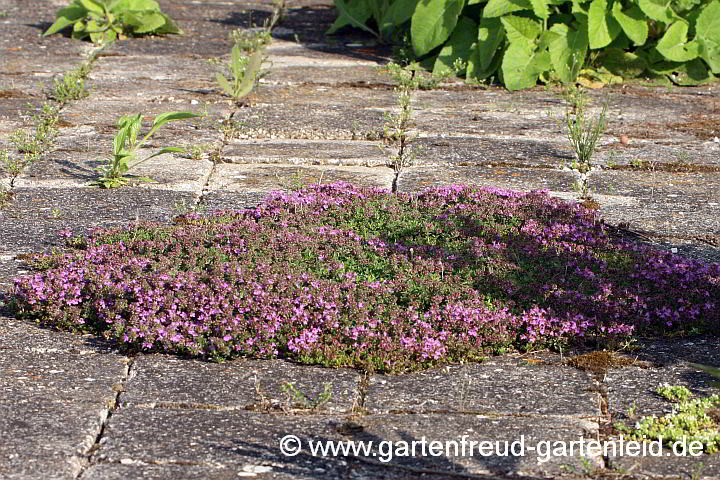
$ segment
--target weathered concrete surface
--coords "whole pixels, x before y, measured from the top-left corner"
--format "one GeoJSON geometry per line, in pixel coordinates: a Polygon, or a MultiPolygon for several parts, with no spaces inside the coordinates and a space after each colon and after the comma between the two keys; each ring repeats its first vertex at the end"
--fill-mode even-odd
{"type": "MultiPolygon", "coordinates": [[[[539,366],[519,358],[502,358],[465,366],[456,366],[399,376],[385,376],[375,375],[370,378],[365,405],[368,410],[374,413],[409,412],[417,413],[430,412],[474,412],[486,414],[519,415],[523,416],[548,415],[598,418],[601,414],[599,395],[591,388],[595,382],[589,375],[571,367],[556,365],[551,369],[540,360],[539,366]]],[[[528,357],[535,362],[535,357],[528,357]]]]}
{"type": "Polygon", "coordinates": [[[95,227],[118,227],[125,226],[137,221],[169,221],[181,206],[194,203],[195,197],[190,193],[165,190],[137,189],[127,189],[114,191],[88,187],[80,188],[19,188],[14,190],[12,204],[0,211],[0,240],[4,248],[23,253],[41,252],[63,244],[63,239],[57,235],[60,230],[69,229],[77,234],[95,227]]]}
{"type": "Polygon", "coordinates": [[[360,186],[391,189],[394,173],[390,168],[382,167],[367,168],[363,167],[299,166],[295,167],[284,165],[243,165],[221,164],[216,166],[206,188],[206,192],[268,192],[297,188],[301,185],[305,185],[343,181],[360,186]]]}
{"type": "Polygon", "coordinates": [[[94,445],[116,396],[117,385],[121,385],[126,374],[127,359],[104,348],[98,348],[76,336],[44,330],[6,317],[0,317],[0,349],[3,353],[0,357],[0,451],[0,477],[10,479],[44,478],[53,479],[74,478],[85,466],[87,454],[94,445]]]}
{"type": "Polygon", "coordinates": [[[347,413],[359,404],[358,392],[361,375],[355,371],[304,367],[278,360],[242,360],[218,364],[214,363],[179,359],[172,356],[142,356],[135,361],[132,373],[121,398],[122,406],[154,408],[278,411],[315,408],[316,411],[342,412],[347,413]],[[287,389],[287,384],[292,384],[296,390],[306,395],[307,405],[300,404],[287,389]],[[325,384],[329,384],[331,397],[328,401],[318,405],[313,404],[325,390],[325,384]]]}

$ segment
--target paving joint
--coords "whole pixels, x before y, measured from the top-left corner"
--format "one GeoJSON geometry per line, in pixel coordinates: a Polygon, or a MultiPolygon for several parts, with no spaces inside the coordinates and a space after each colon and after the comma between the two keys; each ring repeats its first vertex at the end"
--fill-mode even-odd
{"type": "Polygon", "coordinates": [[[122,377],[118,383],[113,386],[113,390],[115,394],[113,399],[109,401],[107,406],[102,412],[100,418],[100,422],[93,442],[80,455],[80,468],[75,476],[75,480],[82,480],[83,476],[89,467],[95,463],[94,458],[102,447],[106,429],[113,415],[119,407],[120,403],[120,397],[125,390],[126,385],[133,373],[134,357],[126,357],[126,365],[122,377]]]}

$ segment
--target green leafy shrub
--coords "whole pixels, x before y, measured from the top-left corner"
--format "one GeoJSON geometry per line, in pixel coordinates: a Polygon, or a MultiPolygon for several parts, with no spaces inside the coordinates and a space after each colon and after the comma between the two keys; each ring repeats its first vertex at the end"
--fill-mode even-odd
{"type": "Polygon", "coordinates": [[[464,66],[464,73],[468,80],[479,81],[495,76],[510,90],[529,88],[539,82],[611,83],[629,77],[665,77],[677,84],[697,84],[712,80],[720,71],[720,0],[573,0],[334,0],[340,16],[327,32],[332,33],[345,26],[360,27],[384,40],[398,38],[409,29],[411,43],[415,55],[432,71],[451,70],[459,59],[464,66]],[[367,25],[375,23],[377,30],[367,25]]]}
{"type": "Polygon", "coordinates": [[[43,35],[52,35],[72,25],[72,38],[83,39],[89,36],[93,43],[105,43],[130,36],[153,34],[182,33],[171,19],[162,12],[157,2],[153,0],[72,0],[69,6],[61,9],[56,14],[56,20],[43,35]]]}

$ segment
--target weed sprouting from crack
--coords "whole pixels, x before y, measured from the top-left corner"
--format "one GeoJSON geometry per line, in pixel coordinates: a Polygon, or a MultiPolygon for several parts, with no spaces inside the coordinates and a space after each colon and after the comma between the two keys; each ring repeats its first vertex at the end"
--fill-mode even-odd
{"type": "Polygon", "coordinates": [[[567,112],[565,117],[568,139],[575,153],[575,158],[569,167],[579,174],[579,180],[572,186],[579,194],[581,200],[591,201],[589,179],[592,169],[592,157],[601,134],[605,131],[607,123],[607,104],[604,105],[598,117],[592,118],[588,115],[587,108],[590,102],[585,92],[578,88],[568,90],[567,99],[571,104],[571,110],[567,112]]]}
{"type": "Polygon", "coordinates": [[[390,63],[383,68],[397,85],[394,89],[397,96],[396,101],[400,111],[393,113],[386,113],[383,134],[384,144],[397,147],[396,153],[389,155],[388,164],[395,172],[392,188],[393,193],[397,191],[397,181],[403,169],[413,164],[416,156],[409,145],[413,138],[409,132],[411,125],[412,108],[411,104],[413,92],[419,88],[419,81],[416,77],[416,67],[403,67],[394,63],[390,63]]]}

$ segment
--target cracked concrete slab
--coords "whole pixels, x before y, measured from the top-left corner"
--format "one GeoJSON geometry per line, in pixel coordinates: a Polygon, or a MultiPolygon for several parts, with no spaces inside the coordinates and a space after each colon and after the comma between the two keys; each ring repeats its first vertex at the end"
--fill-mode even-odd
{"type": "Polygon", "coordinates": [[[492,358],[483,363],[458,366],[452,366],[399,376],[373,375],[370,379],[366,397],[365,408],[374,413],[410,412],[414,413],[435,412],[471,412],[507,415],[549,415],[583,417],[597,417],[601,415],[600,399],[595,391],[593,378],[588,374],[566,366],[551,364],[531,358],[532,362],[517,358],[492,358]]]}
{"type": "Polygon", "coordinates": [[[320,396],[325,390],[325,384],[329,384],[331,395],[328,401],[318,405],[314,412],[349,412],[359,403],[358,390],[361,374],[355,371],[305,367],[280,360],[242,360],[220,363],[178,359],[172,356],[156,355],[143,355],[135,359],[132,375],[121,398],[123,408],[128,406],[150,408],[228,410],[282,411],[307,407],[320,400],[320,396]],[[302,401],[293,397],[292,391],[286,389],[289,382],[295,390],[306,397],[307,405],[301,405],[302,401]]]}
{"type": "Polygon", "coordinates": [[[5,248],[10,248],[18,252],[41,252],[64,243],[57,233],[64,229],[69,229],[77,235],[97,227],[119,227],[129,225],[137,219],[141,221],[168,221],[176,214],[174,206],[183,203],[194,204],[195,198],[192,193],[138,188],[129,189],[109,190],[93,188],[50,188],[14,189],[12,204],[0,211],[0,239],[5,248]]]}
{"type": "Polygon", "coordinates": [[[206,192],[243,192],[247,193],[258,192],[268,193],[296,188],[300,185],[307,185],[321,183],[331,183],[343,181],[360,186],[391,189],[394,176],[394,171],[386,167],[341,167],[269,165],[245,165],[221,164],[216,166],[206,188],[206,192]]]}
{"type": "Polygon", "coordinates": [[[80,341],[58,342],[58,336],[23,323],[0,318],[0,348],[5,352],[0,358],[0,389],[2,396],[0,403],[0,477],[10,479],[37,478],[60,479],[74,478],[81,470],[86,460],[85,456],[97,438],[109,407],[117,397],[113,386],[121,384],[126,373],[126,357],[85,347],[80,341]]]}
{"type": "Polygon", "coordinates": [[[402,170],[398,180],[398,190],[404,192],[418,192],[433,187],[450,184],[485,185],[517,190],[529,190],[546,189],[556,191],[572,191],[571,187],[576,180],[573,172],[556,169],[531,169],[489,165],[484,167],[462,166],[445,166],[441,168],[435,168],[418,165],[402,170]]]}
{"type": "Polygon", "coordinates": [[[386,165],[388,161],[380,142],[362,140],[342,141],[312,140],[290,140],[286,139],[266,140],[238,140],[230,140],[221,153],[225,161],[231,163],[263,163],[341,166],[361,166],[370,167],[386,165]]]}

